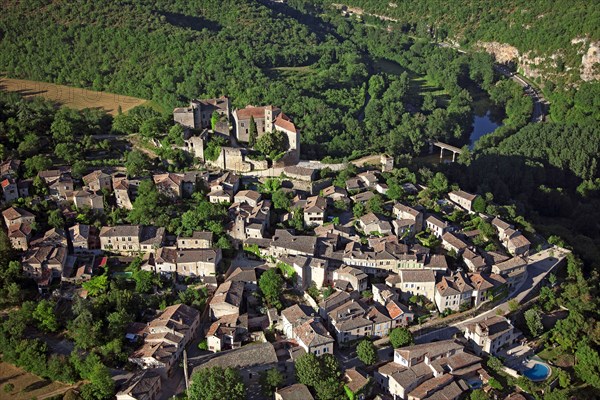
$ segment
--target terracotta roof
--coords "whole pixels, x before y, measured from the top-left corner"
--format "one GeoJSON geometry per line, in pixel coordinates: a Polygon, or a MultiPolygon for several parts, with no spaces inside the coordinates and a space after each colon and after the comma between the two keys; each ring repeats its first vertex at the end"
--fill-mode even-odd
{"type": "Polygon", "coordinates": [[[431,282],[435,283],[436,280],[434,271],[430,269],[402,269],[398,271],[398,273],[401,282],[427,282],[431,283],[431,282]]]}
{"type": "Polygon", "coordinates": [[[121,390],[117,394],[117,396],[122,395],[127,395],[138,400],[148,400],[153,399],[155,387],[160,385],[161,378],[156,372],[149,370],[143,370],[143,371],[135,374],[124,383],[121,390]]]}
{"type": "Polygon", "coordinates": [[[296,128],[294,124],[292,123],[290,118],[285,115],[285,114],[282,113],[275,119],[274,124],[277,126],[287,131],[291,132],[296,133],[296,128]]]}
{"type": "Polygon", "coordinates": [[[469,201],[473,201],[477,196],[476,194],[472,194],[461,190],[456,190],[449,193],[469,201]]]}
{"type": "Polygon", "coordinates": [[[266,342],[246,345],[238,349],[232,351],[224,352],[195,368],[193,370],[199,369],[210,368],[216,366],[224,368],[230,367],[243,370],[251,368],[255,366],[262,366],[264,367],[275,364],[279,361],[272,343],[266,342]]]}
{"type": "Polygon", "coordinates": [[[346,369],[344,378],[346,385],[353,393],[357,393],[365,387],[369,382],[369,378],[356,370],[356,368],[346,369]]]}
{"type": "Polygon", "coordinates": [[[312,318],[298,326],[294,327],[294,332],[298,340],[305,344],[307,347],[324,345],[335,342],[334,340],[322,324],[322,323],[312,318]]]}
{"type": "Polygon", "coordinates": [[[248,105],[246,108],[235,110],[234,112],[237,116],[238,120],[244,120],[249,119],[253,116],[255,120],[258,119],[265,119],[265,114],[266,106],[256,107],[248,105]]]}
{"type": "Polygon", "coordinates": [[[211,304],[227,303],[234,306],[239,308],[241,304],[244,288],[244,282],[239,282],[227,281],[219,286],[215,292],[211,300],[211,304]]]}
{"type": "Polygon", "coordinates": [[[33,217],[34,215],[28,211],[18,207],[11,207],[1,212],[4,217],[4,218],[9,220],[13,220],[24,217],[33,217]]]}
{"type": "Polygon", "coordinates": [[[474,289],[473,288],[467,278],[462,272],[458,272],[449,277],[442,277],[441,281],[436,286],[436,288],[440,294],[440,295],[445,296],[461,294],[469,291],[474,289]]]}

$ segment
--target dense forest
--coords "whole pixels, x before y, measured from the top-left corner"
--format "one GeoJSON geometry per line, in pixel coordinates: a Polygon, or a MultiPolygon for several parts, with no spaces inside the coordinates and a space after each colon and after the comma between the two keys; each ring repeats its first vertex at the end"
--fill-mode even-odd
{"type": "Polygon", "coordinates": [[[531,105],[510,82],[495,85],[501,78],[494,73],[491,57],[483,54],[464,55],[397,31],[389,33],[379,27],[348,20],[329,8],[321,8],[299,1],[267,6],[255,1],[166,1],[158,5],[144,1],[117,3],[102,1],[93,3],[44,1],[27,3],[4,0],[5,12],[0,18],[0,69],[11,76],[85,87],[151,99],[167,110],[194,97],[230,96],[237,108],[252,104],[275,104],[281,106],[301,130],[305,158],[358,156],[371,152],[384,151],[417,155],[428,137],[464,144],[470,128],[473,90],[496,91],[501,105],[506,107],[508,120],[518,126],[525,124],[531,105]]]}
{"type": "Polygon", "coordinates": [[[600,7],[597,2],[582,0],[574,0],[566,2],[551,2],[544,0],[524,1],[514,0],[503,0],[491,2],[486,0],[452,1],[442,0],[393,1],[385,0],[356,0],[338,1],[322,0],[328,4],[341,3],[348,6],[358,7],[369,13],[393,18],[402,29],[421,36],[429,36],[439,41],[447,40],[459,42],[462,46],[470,46],[479,41],[504,43],[517,47],[521,53],[531,52],[535,56],[549,57],[554,54],[558,56],[556,64],[552,68],[553,72],[566,73],[576,80],[581,62],[581,50],[586,49],[584,42],[575,40],[586,38],[590,41],[600,41],[600,7]],[[565,66],[575,67],[570,72],[565,66]]]}

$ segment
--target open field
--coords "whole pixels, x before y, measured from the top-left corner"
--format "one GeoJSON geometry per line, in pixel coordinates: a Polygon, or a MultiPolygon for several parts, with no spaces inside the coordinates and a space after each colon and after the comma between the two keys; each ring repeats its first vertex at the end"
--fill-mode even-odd
{"type": "Polygon", "coordinates": [[[119,104],[124,112],[136,106],[146,103],[147,101],[143,99],[104,92],[100,92],[43,82],[0,77],[0,90],[19,93],[25,97],[40,96],[66,106],[77,109],[92,108],[103,108],[108,113],[112,115],[117,114],[119,104]]]}
{"type": "Polygon", "coordinates": [[[68,385],[56,382],[52,382],[41,378],[12,365],[4,362],[0,362],[0,398],[4,399],[25,400],[35,398],[39,400],[52,397],[66,392],[70,388],[76,385],[68,385]],[[6,384],[10,384],[15,385],[11,392],[6,392],[4,388],[6,384]]]}

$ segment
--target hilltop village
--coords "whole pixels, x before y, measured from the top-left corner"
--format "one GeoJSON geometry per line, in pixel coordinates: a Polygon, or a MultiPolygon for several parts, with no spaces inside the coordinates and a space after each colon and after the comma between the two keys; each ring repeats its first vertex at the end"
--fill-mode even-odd
{"type": "MultiPolygon", "coordinates": [[[[565,255],[538,237],[527,237],[517,227],[518,215],[493,203],[493,197],[462,191],[438,172],[422,182],[406,168],[396,168],[394,156],[383,154],[360,166],[349,163],[335,170],[323,163],[318,169],[299,165],[300,133],[286,113],[274,105],[232,109],[228,97],[195,101],[173,111],[174,125],[183,128],[179,146],[194,157],[194,166],[182,173],[154,167],[135,174],[120,168],[90,170],[78,180],[67,164],[40,171],[34,179],[23,179],[21,160],[7,159],[0,167],[5,208],[2,214],[10,243],[20,253],[22,273],[33,280],[41,296],[57,302],[79,304],[111,290],[130,285],[153,305],[122,325],[117,341],[126,358],[115,364],[117,400],[166,398],[194,388],[194,381],[205,370],[236,371],[229,383],[241,385],[248,398],[303,399],[370,399],[459,399],[475,390],[498,391],[498,382],[485,360],[492,356],[506,360],[501,369],[515,378],[521,377],[532,353],[523,334],[504,316],[540,286],[565,255]],[[40,203],[54,205],[47,219],[35,211],[40,203]],[[149,215],[169,219],[161,226],[143,223],[149,215]],[[260,142],[273,155],[261,158],[253,152],[260,142]],[[115,212],[129,213],[129,219],[114,217],[115,212]]],[[[511,394],[511,400],[524,398],[519,394],[511,394]]]]}

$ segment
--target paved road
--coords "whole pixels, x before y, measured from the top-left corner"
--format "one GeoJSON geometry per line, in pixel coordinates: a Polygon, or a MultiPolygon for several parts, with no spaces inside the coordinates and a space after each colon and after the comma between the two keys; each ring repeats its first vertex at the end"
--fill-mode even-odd
{"type": "Polygon", "coordinates": [[[501,309],[503,315],[509,312],[509,301],[515,299],[520,305],[529,295],[547,276],[567,255],[569,251],[562,249],[558,249],[553,247],[544,250],[529,257],[529,264],[527,270],[527,277],[504,301],[492,309],[482,313],[472,318],[460,321],[434,331],[429,332],[414,339],[417,344],[430,342],[434,340],[443,340],[452,338],[454,335],[462,331],[467,324],[484,319],[498,314],[501,309]]]}

